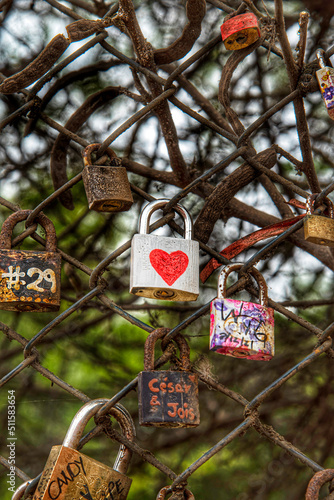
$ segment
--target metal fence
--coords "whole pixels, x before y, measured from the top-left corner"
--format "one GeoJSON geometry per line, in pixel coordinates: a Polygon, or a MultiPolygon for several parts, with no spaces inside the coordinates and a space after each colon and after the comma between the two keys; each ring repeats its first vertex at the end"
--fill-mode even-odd
{"type": "MultiPolygon", "coordinates": [[[[334,181],[324,187],[319,180],[313,161],[311,139],[302,99],[318,89],[314,74],[317,67],[315,60],[303,67],[308,17],[304,12],[300,16],[299,52],[295,60],[285,33],[282,1],[275,2],[275,27],[280,45],[271,37],[274,18],[262,13],[262,37],[251,46],[230,55],[223,69],[218,96],[226,118],[189,82],[187,70],[203,63],[222,40],[216,35],[176,66],[171,64],[186,55],[198,39],[203,18],[214,9],[227,13],[241,13],[250,8],[259,15],[258,9],[249,1],[240,4],[237,9],[218,0],[207,2],[207,14],[205,2],[187,0],[188,23],[179,39],[167,49],[153,50],[142,34],[132,4],[124,0],[108,8],[101,4],[103,22],[73,26],[71,41],[83,39],[89,27],[95,35],[61,61],[52,63],[47,72],[39,65],[12,80],[13,92],[21,96],[12,102],[12,112],[0,123],[3,129],[20,118],[30,127],[39,120],[52,132],[54,191],[37,205],[29,207],[32,211],[27,222],[27,229],[12,241],[13,248],[29,236],[44,246],[46,240],[36,233],[36,226],[29,225],[42,210],[52,209],[54,202],[62,196],[65,204],[71,202],[63,196],[71,188],[82,181],[81,172],[67,181],[63,159],[70,142],[77,152],[91,143],[78,131],[97,108],[115,96],[127,93],[125,89],[118,87],[104,89],[85,100],[65,125],[50,117],[45,108],[60,87],[65,85],[65,75],[42,97],[37,96],[45,84],[71,63],[98,44],[117,61],[130,67],[139,93],[135,99],[143,105],[101,142],[99,163],[103,165],[106,160],[104,154],[119,136],[153,112],[157,116],[164,135],[173,173],[152,170],[124,157],[122,164],[131,172],[143,178],[174,184],[178,189],[164,210],[164,216],[151,226],[152,230],[168,223],[172,230],[182,234],[182,230],[174,221],[173,205],[187,201],[194,192],[207,201],[195,222],[195,237],[199,242],[203,260],[214,258],[222,265],[230,264],[235,255],[221,253],[208,242],[213,226],[222,214],[227,218],[232,216],[256,224],[256,215],[260,228],[277,224],[276,232],[266,233],[273,238],[245,261],[237,282],[228,288],[227,296],[244,287],[256,297],[258,292],[244,274],[251,267],[274,256],[281,243],[287,241],[320,259],[323,265],[332,269],[333,253],[328,248],[311,246],[296,232],[304,225],[302,216],[285,226],[282,222],[294,217],[277,186],[306,200],[310,193],[319,193],[316,201],[321,214],[321,203],[334,189],[334,181]],[[230,102],[230,85],[233,74],[246,57],[256,49],[269,51],[286,65],[291,90],[245,128],[230,102]],[[200,127],[225,140],[231,152],[201,173],[190,174],[178,146],[177,132],[181,133],[169,110],[171,104],[196,121],[200,127]],[[260,153],[256,152],[250,138],[259,133],[272,117],[289,104],[293,102],[302,161],[275,144],[260,153]],[[281,220],[268,215],[262,219],[256,211],[246,220],[242,203],[234,198],[235,194],[260,176],[263,184],[281,214],[281,220]],[[135,48],[136,58],[131,58],[108,43],[107,26],[116,26],[128,34],[135,48]],[[280,154],[303,174],[308,184],[295,183],[288,175],[272,170],[280,154]],[[216,184],[212,180],[238,159],[241,165],[216,184]],[[181,88],[190,94],[197,106],[190,107],[182,93],[175,97],[181,88]],[[155,65],[161,65],[168,76],[160,76],[155,65]],[[36,72],[33,81],[29,82],[30,74],[36,72]],[[32,82],[30,90],[24,88],[32,82]]],[[[279,303],[269,298],[269,306],[316,338],[304,357],[262,389],[250,400],[222,383],[209,372],[194,364],[192,369],[206,386],[231,399],[243,408],[244,416],[228,434],[223,433],[220,439],[185,469],[176,473],[153,454],[116,431],[105,430],[109,437],[127,446],[138,456],[165,475],[165,482],[178,498],[190,478],[206,462],[251,428],[273,445],[283,450],[314,472],[322,471],[324,467],[290,442],[272,426],[262,422],[261,409],[277,390],[324,354],[333,360],[332,337],[334,322],[322,329],[290,309],[299,305],[297,301],[279,303]]],[[[105,257],[93,268],[62,250],[61,242],[57,249],[64,263],[68,263],[80,273],[89,277],[89,286],[85,286],[82,295],[29,339],[1,321],[0,328],[4,335],[22,349],[22,360],[7,373],[2,374],[1,387],[5,389],[10,381],[32,369],[48,379],[63,391],[84,403],[90,400],[88,396],[45,367],[39,348],[64,321],[86,307],[102,307],[149,334],[159,325],[151,326],[114,301],[107,272],[111,264],[130,249],[130,239],[105,257]]],[[[209,312],[210,302],[186,308],[187,317],[174,327],[168,329],[165,339],[170,341],[187,328],[194,326],[209,312]]],[[[70,2],[72,9],[54,0],[46,0],[55,12],[61,13],[75,21],[82,21],[81,8],[96,16],[98,3],[70,2]]],[[[110,398],[98,415],[103,417],[118,401],[127,405],[127,396],[137,387],[137,376],[110,398]]],[[[156,198],[132,182],[130,187],[140,204],[156,198]]],[[[18,206],[9,201],[4,194],[0,201],[7,214],[18,210],[18,206]]],[[[156,365],[161,366],[173,356],[173,351],[168,348],[156,365]]],[[[81,441],[80,447],[100,432],[102,426],[98,426],[81,441]]],[[[23,481],[30,479],[24,471],[16,467],[14,472],[23,481]]],[[[1,456],[0,463],[10,470],[9,457],[1,456]]],[[[42,58],[45,63],[53,54],[48,48],[42,58]]],[[[313,305],[333,304],[329,299],[316,301],[313,305]]],[[[239,241],[240,249],[249,248],[250,242],[239,241]]],[[[154,310],[157,306],[142,304],[138,308],[154,310]]],[[[70,232],[73,226],[64,224],[62,231],[70,232]]],[[[333,48],[326,51],[327,60],[334,52],[333,48]]],[[[151,498],[155,498],[157,491],[150,491],[151,498]]],[[[29,490],[33,490],[37,484],[34,480],[29,490]]]]}

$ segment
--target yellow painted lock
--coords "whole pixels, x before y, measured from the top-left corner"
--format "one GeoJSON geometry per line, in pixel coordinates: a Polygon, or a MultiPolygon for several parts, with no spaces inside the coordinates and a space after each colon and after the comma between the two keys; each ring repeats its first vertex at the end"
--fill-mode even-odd
{"type": "Polygon", "coordinates": [[[334,247],[334,207],[332,202],[328,198],[324,198],[324,202],[328,207],[329,218],[325,215],[313,215],[315,198],[319,195],[317,194],[313,194],[308,197],[306,204],[307,212],[304,222],[304,234],[305,240],[312,243],[334,247]]]}

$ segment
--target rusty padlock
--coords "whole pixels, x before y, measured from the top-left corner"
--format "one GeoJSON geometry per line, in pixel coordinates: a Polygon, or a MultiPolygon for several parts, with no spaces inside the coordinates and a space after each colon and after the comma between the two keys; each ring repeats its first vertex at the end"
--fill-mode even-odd
{"type": "Polygon", "coordinates": [[[27,488],[31,481],[29,480],[20,485],[13,494],[11,498],[11,500],[18,500],[22,499],[25,492],[27,488]]]}
{"type": "Polygon", "coordinates": [[[84,168],[82,173],[82,177],[90,210],[105,212],[115,212],[126,211],[130,209],[133,203],[133,199],[129,182],[128,180],[126,168],[121,166],[121,161],[109,147],[106,151],[111,161],[110,166],[101,166],[93,164],[91,158],[92,152],[96,151],[102,146],[98,142],[88,146],[83,150],[82,154],[84,162],[84,168]]]}
{"type": "Polygon", "coordinates": [[[334,247],[334,205],[328,197],[322,202],[328,206],[329,217],[322,215],[313,215],[315,198],[319,195],[317,194],[312,194],[307,199],[306,206],[307,214],[304,220],[304,234],[305,240],[312,243],[334,247]]]}
{"type": "Polygon", "coordinates": [[[222,39],[227,50],[240,50],[254,43],[261,35],[258,20],[254,14],[249,12],[232,17],[223,22],[221,26],[221,31],[222,39]]]}
{"type": "Polygon", "coordinates": [[[220,272],[218,283],[218,297],[211,302],[210,317],[210,350],[216,351],[217,353],[239,358],[243,358],[255,360],[270,360],[274,355],[274,312],[272,308],[267,307],[268,299],[266,282],[261,274],[256,268],[252,267],[248,271],[256,280],[259,286],[260,294],[260,304],[238,300],[226,299],[226,284],[227,278],[230,273],[239,269],[244,265],[241,263],[236,263],[227,266],[220,272]]]}
{"type": "Polygon", "coordinates": [[[148,234],[150,217],[156,210],[166,205],[171,200],[165,199],[158,199],[146,205],[141,214],[139,221],[139,233],[132,237],[131,250],[130,292],[139,296],[164,300],[192,301],[197,299],[199,292],[199,242],[192,240],[192,220],[186,209],[179,204],[172,208],[183,217],[185,239],[156,236],[148,234]]]}
{"type": "MultiPolygon", "coordinates": [[[[318,472],[314,474],[314,475],[309,482],[305,496],[305,500],[318,500],[321,487],[327,482],[334,480],[334,469],[325,469],[318,472]]],[[[332,492],[330,495],[325,497],[323,500],[328,500],[333,499],[334,495],[332,492]]]]}
{"type": "MultiPolygon", "coordinates": [[[[128,494],[132,480],[125,475],[131,458],[132,452],[122,444],[120,447],[119,452],[114,464],[113,469],[81,453],[76,450],[85,427],[88,422],[108,400],[103,398],[87,402],[76,414],[66,434],[63,444],[52,448],[34,495],[33,500],[76,500],[101,498],[117,500],[125,500],[128,494]]],[[[117,404],[108,411],[118,422],[124,434],[129,440],[133,440],[135,433],[134,425],[130,415],[122,405],[117,404]]]]}
{"type": "MultiPolygon", "coordinates": [[[[156,498],[156,500],[165,500],[166,498],[167,492],[169,488],[169,486],[165,486],[167,487],[163,487],[159,492],[156,498]]],[[[191,491],[187,489],[184,489],[182,493],[181,498],[183,497],[184,500],[195,500],[195,498],[191,491]]],[[[180,496],[175,496],[173,493],[172,496],[169,497],[169,500],[174,500],[172,499],[180,498],[180,496]]]]}
{"type": "Polygon", "coordinates": [[[318,49],[316,53],[317,58],[319,63],[320,69],[316,71],[316,75],[321,93],[329,116],[334,120],[334,67],[326,66],[326,62],[324,56],[324,50],[318,49]]]}
{"type": "Polygon", "coordinates": [[[61,256],[57,251],[57,243],[55,229],[52,221],[41,212],[37,215],[33,222],[39,223],[45,230],[46,234],[45,251],[15,250],[11,248],[11,238],[14,227],[19,222],[27,219],[32,210],[22,210],[12,214],[4,221],[0,234],[0,309],[15,311],[34,311],[38,312],[57,311],[60,305],[61,256]]]}
{"type": "Polygon", "coordinates": [[[144,370],[138,374],[138,391],[139,413],[139,422],[141,426],[172,427],[194,427],[199,425],[200,421],[198,395],[198,375],[190,371],[190,362],[189,358],[190,350],[186,340],[179,334],[175,339],[180,351],[180,356],[182,365],[181,371],[163,370],[154,370],[154,349],[156,340],[163,337],[167,333],[165,329],[161,328],[152,332],[146,340],[144,351],[144,370]]]}

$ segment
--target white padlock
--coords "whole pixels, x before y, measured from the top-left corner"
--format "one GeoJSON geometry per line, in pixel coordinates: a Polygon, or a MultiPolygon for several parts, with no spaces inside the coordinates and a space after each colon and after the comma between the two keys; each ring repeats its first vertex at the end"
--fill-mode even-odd
{"type": "Polygon", "coordinates": [[[152,213],[166,205],[171,200],[165,199],[160,199],[147,204],[141,214],[139,221],[139,233],[133,236],[131,247],[130,292],[143,297],[176,301],[191,301],[196,300],[199,294],[199,242],[192,240],[192,220],[186,209],[178,204],[173,208],[184,220],[184,239],[149,235],[149,223],[152,213]]]}

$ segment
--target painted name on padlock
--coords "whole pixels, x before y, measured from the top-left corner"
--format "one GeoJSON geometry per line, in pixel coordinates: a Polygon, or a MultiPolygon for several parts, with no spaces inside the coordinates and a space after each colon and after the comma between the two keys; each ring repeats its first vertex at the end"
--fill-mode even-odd
{"type": "Polygon", "coordinates": [[[240,356],[248,357],[246,356],[252,353],[252,359],[254,359],[254,351],[258,352],[259,359],[263,359],[263,355],[271,355],[273,351],[273,346],[271,341],[274,322],[272,310],[259,304],[229,299],[217,299],[212,302],[211,309],[210,349],[227,354],[232,352],[233,348],[243,349],[245,352],[240,352],[240,356]]]}
{"type": "Polygon", "coordinates": [[[197,385],[197,375],[183,372],[152,372],[141,372],[139,380],[139,384],[141,395],[140,415],[141,425],[145,425],[145,422],[152,422],[156,423],[163,422],[178,423],[182,426],[195,424],[199,418],[197,395],[198,390],[197,385]]]}

